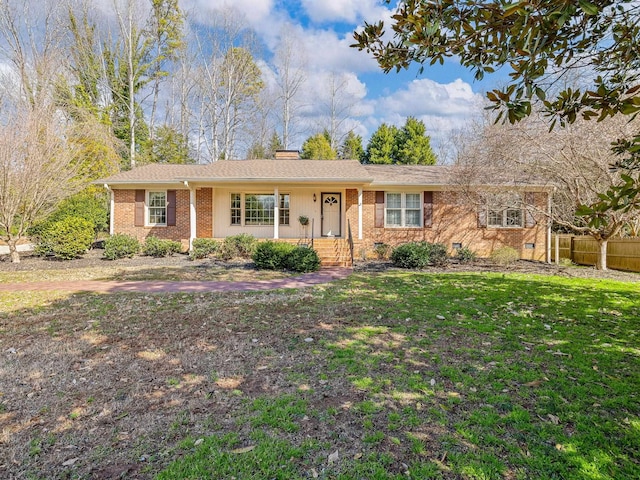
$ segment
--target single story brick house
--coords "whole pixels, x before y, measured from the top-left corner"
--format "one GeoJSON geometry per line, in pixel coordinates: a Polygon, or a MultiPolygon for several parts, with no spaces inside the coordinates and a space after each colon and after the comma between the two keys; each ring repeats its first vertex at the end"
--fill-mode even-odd
{"type": "Polygon", "coordinates": [[[348,263],[344,258],[331,258],[332,252],[339,257],[346,248],[357,258],[371,255],[376,245],[384,243],[392,246],[411,241],[443,242],[452,253],[461,246],[469,247],[480,256],[489,256],[494,249],[504,246],[515,247],[523,259],[550,261],[550,226],[545,214],[549,208],[550,189],[543,185],[513,181],[494,181],[489,185],[465,185],[452,167],[411,165],[364,165],[354,160],[306,160],[278,157],[274,160],[225,160],[203,165],[179,165],[149,164],[97,181],[111,192],[111,218],[110,233],[128,233],[142,241],[150,235],[180,241],[187,250],[194,238],[222,238],[241,233],[249,233],[257,238],[308,243],[311,239],[326,265],[348,263]],[[299,216],[308,217],[309,225],[300,224],[299,216]]]}

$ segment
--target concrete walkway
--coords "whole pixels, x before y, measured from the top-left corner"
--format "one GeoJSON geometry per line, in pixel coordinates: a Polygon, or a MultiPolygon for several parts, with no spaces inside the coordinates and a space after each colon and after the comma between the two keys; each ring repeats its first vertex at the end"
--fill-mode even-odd
{"type": "Polygon", "coordinates": [[[348,277],[353,271],[348,268],[327,268],[319,271],[283,279],[234,282],[222,281],[95,281],[91,280],[83,281],[54,281],[32,282],[0,284],[0,292],[49,291],[116,293],[128,292],[137,293],[208,293],[246,291],[263,291],[276,289],[301,288],[322,284],[348,277]]]}

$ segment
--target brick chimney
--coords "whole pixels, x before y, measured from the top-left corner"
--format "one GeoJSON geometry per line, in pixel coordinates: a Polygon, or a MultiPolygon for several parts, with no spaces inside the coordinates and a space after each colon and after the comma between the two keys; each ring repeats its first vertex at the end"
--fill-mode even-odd
{"type": "Polygon", "coordinates": [[[276,150],[275,153],[275,158],[276,160],[283,159],[291,160],[300,159],[300,154],[299,150],[276,150]]]}

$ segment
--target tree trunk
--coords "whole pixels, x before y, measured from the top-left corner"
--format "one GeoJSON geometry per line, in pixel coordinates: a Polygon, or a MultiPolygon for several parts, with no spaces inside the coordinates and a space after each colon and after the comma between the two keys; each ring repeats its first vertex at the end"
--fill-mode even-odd
{"type": "Polygon", "coordinates": [[[11,263],[20,263],[20,257],[19,253],[17,249],[17,239],[10,239],[6,242],[9,248],[11,263]]]}
{"type": "Polygon", "coordinates": [[[603,240],[598,240],[599,250],[598,257],[597,255],[596,269],[601,270],[607,270],[607,252],[608,240],[607,239],[603,240]]]}

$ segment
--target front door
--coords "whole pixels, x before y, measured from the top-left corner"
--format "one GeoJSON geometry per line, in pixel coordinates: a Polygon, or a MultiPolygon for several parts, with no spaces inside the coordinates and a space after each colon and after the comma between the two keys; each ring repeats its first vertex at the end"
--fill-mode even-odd
{"type": "Polygon", "coordinates": [[[322,193],[321,197],[322,203],[322,220],[321,235],[329,237],[341,237],[341,193],[322,193]]]}

